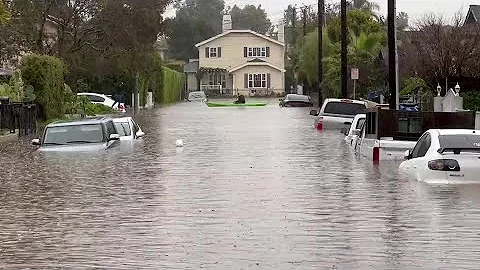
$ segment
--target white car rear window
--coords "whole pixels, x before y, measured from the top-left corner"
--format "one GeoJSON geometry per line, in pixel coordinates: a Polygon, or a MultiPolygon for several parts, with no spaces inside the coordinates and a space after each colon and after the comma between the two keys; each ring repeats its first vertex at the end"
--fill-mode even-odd
{"type": "Polygon", "coordinates": [[[327,103],[324,110],[324,113],[328,114],[349,115],[351,116],[359,114],[365,113],[366,108],[367,107],[363,104],[344,102],[337,102],[333,101],[327,103]]]}

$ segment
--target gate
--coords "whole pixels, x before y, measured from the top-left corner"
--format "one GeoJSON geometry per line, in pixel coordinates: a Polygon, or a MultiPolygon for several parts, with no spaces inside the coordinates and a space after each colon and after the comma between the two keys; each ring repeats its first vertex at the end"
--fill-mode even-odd
{"type": "Polygon", "coordinates": [[[37,126],[37,108],[35,104],[21,103],[10,103],[8,104],[0,104],[0,129],[8,130],[13,134],[18,130],[19,137],[37,133],[36,132],[37,126]]]}

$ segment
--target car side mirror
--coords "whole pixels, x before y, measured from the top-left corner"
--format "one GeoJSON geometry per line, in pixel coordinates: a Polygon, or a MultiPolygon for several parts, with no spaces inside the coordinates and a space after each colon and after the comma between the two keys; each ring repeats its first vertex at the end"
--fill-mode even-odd
{"type": "Polygon", "coordinates": [[[120,140],[120,135],[118,134],[111,134],[109,138],[109,142],[110,141],[120,140]]]}
{"type": "Polygon", "coordinates": [[[310,113],[310,115],[314,116],[318,116],[319,114],[320,113],[316,110],[311,110],[310,113]]]}
{"type": "Polygon", "coordinates": [[[404,159],[406,160],[410,160],[411,158],[411,151],[410,150],[406,150],[404,154],[404,159]]]}
{"type": "Polygon", "coordinates": [[[31,141],[32,145],[39,146],[41,145],[40,140],[41,139],[34,139],[31,141]]]}
{"type": "Polygon", "coordinates": [[[355,135],[360,136],[361,132],[361,130],[360,129],[357,129],[353,130],[353,135],[355,135]]]}
{"type": "Polygon", "coordinates": [[[136,137],[138,138],[142,138],[145,134],[145,133],[141,131],[137,131],[139,132],[136,132],[136,137]]]}

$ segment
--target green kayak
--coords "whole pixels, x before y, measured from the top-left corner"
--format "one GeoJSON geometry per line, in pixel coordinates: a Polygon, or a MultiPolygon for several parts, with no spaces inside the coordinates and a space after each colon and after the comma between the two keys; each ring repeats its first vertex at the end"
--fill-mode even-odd
{"type": "Polygon", "coordinates": [[[210,107],[262,107],[267,105],[267,103],[247,103],[243,104],[225,103],[207,102],[207,106],[210,107]]]}

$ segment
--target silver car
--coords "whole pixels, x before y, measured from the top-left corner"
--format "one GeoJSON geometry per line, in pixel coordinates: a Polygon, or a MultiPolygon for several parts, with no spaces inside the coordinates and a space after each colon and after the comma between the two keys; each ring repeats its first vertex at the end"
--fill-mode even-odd
{"type": "Polygon", "coordinates": [[[90,151],[102,151],[117,147],[120,143],[120,135],[119,135],[112,119],[111,118],[100,118],[90,118],[72,121],[60,121],[47,125],[43,134],[43,139],[33,139],[31,144],[39,146],[38,150],[46,152],[62,152],[67,151],[71,152],[90,151]]]}
{"type": "Polygon", "coordinates": [[[125,140],[133,140],[142,138],[145,134],[140,127],[134,120],[132,117],[124,117],[120,118],[114,118],[113,120],[119,135],[120,135],[120,140],[124,141],[125,140]]]}

